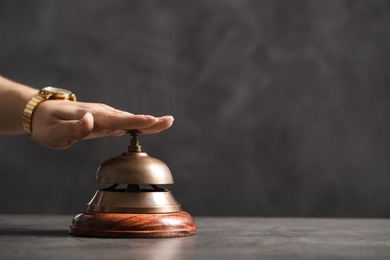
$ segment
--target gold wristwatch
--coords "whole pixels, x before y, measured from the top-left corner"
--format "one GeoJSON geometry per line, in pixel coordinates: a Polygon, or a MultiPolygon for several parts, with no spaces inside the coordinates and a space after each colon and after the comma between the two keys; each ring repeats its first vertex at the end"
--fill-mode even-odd
{"type": "Polygon", "coordinates": [[[76,101],[76,97],[71,91],[64,89],[49,86],[40,90],[27,104],[24,110],[23,117],[23,125],[25,133],[31,138],[33,138],[32,131],[32,121],[33,115],[35,110],[38,106],[40,104],[46,100],[51,100],[55,99],[60,100],[65,100],[76,101]]]}

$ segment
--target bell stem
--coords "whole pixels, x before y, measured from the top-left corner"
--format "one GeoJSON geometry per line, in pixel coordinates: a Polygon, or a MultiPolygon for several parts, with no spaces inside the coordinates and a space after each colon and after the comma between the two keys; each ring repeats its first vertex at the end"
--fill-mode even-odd
{"type": "Polygon", "coordinates": [[[128,147],[128,151],[131,152],[141,152],[141,146],[139,144],[138,135],[135,133],[130,133],[131,137],[130,146],[128,147]]]}

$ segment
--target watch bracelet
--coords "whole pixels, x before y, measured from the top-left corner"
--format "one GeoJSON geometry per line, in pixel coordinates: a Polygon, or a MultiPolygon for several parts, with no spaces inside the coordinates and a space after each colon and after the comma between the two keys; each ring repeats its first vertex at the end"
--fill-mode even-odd
{"type": "Polygon", "coordinates": [[[40,91],[30,99],[25,108],[23,114],[23,125],[25,133],[31,138],[33,138],[32,131],[32,120],[35,110],[39,104],[43,102],[43,101],[47,99],[42,95],[41,91],[40,91]]]}

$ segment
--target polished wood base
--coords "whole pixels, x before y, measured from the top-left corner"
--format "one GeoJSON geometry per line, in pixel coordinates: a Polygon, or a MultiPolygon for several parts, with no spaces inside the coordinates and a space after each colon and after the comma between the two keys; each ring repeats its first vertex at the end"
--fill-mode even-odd
{"type": "Polygon", "coordinates": [[[194,235],[197,233],[197,228],[191,215],[184,211],[175,213],[157,214],[138,214],[116,213],[107,213],[89,212],[87,211],[76,216],[73,220],[72,224],[69,228],[69,233],[76,236],[99,237],[122,238],[157,238],[180,237],[194,235]]]}

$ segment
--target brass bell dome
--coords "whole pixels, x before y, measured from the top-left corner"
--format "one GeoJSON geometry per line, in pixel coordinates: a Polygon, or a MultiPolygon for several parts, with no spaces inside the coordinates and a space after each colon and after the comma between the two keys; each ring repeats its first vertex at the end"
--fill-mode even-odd
{"type": "Polygon", "coordinates": [[[149,156],[145,153],[141,152],[127,152],[117,157],[111,158],[101,164],[97,171],[95,181],[101,183],[108,183],[143,184],[173,184],[174,182],[171,172],[167,165],[160,160],[149,156]]]}
{"type": "Polygon", "coordinates": [[[171,171],[165,163],[158,159],[149,156],[145,153],[141,151],[141,147],[137,138],[137,134],[133,133],[130,146],[128,148],[128,152],[121,155],[107,160],[98,168],[96,175],[95,181],[100,183],[125,184],[173,184],[174,182],[171,171]]]}

